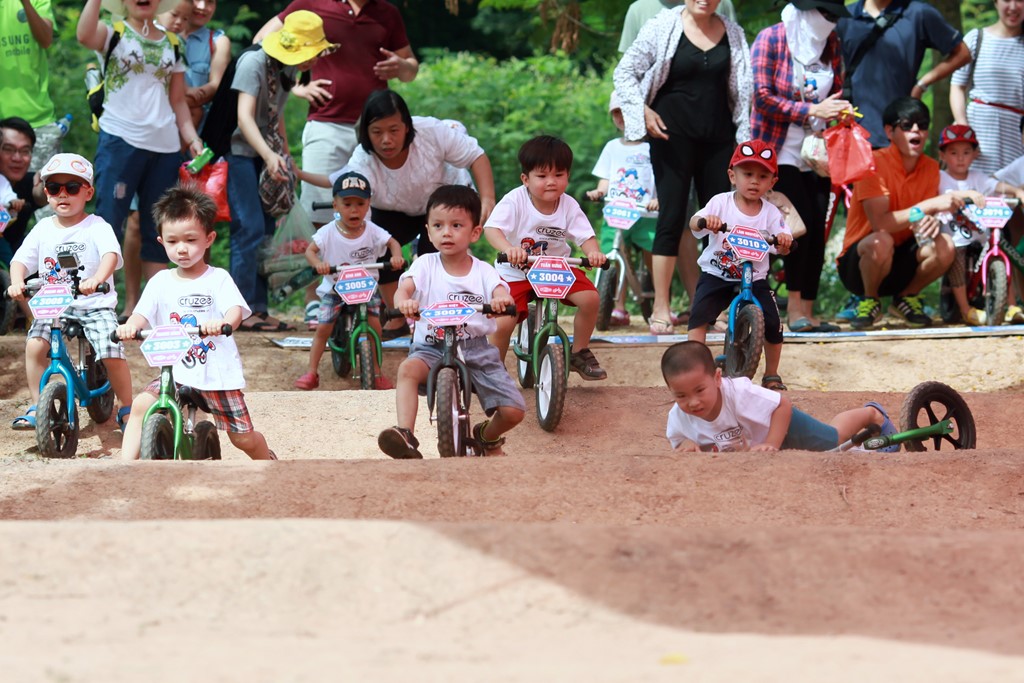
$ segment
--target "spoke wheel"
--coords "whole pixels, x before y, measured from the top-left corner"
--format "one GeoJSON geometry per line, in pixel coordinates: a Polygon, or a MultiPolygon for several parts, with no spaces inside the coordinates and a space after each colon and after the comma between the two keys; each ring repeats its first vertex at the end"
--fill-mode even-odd
{"type": "MultiPolygon", "coordinates": [[[[92,399],[87,406],[87,411],[94,423],[99,424],[104,423],[109,420],[113,410],[114,400],[113,389],[109,387],[105,393],[92,399]]],[[[100,387],[108,381],[108,374],[104,363],[96,359],[94,350],[91,345],[87,345],[86,365],[87,363],[86,380],[87,388],[91,391],[100,387]]]]}
{"type": "Polygon", "coordinates": [[[461,401],[461,389],[457,371],[453,368],[448,367],[440,370],[437,375],[436,386],[437,395],[435,405],[438,435],[438,449],[440,457],[453,457],[463,455],[465,447],[463,431],[460,427],[461,401]]]}
{"type": "MultiPolygon", "coordinates": [[[[529,354],[532,348],[534,334],[533,311],[529,310],[526,318],[517,325],[516,334],[519,350],[525,354],[529,354]]],[[[518,380],[522,388],[527,389],[533,388],[536,381],[531,359],[516,358],[518,380]]]]}
{"type": "Polygon", "coordinates": [[[217,460],[221,460],[221,452],[218,432],[215,426],[212,422],[204,420],[197,423],[194,429],[193,459],[198,460],[202,460],[206,459],[217,460]]]}
{"type": "Polygon", "coordinates": [[[599,299],[599,304],[596,328],[600,331],[605,331],[609,329],[612,315],[616,301],[616,293],[618,281],[619,267],[617,261],[610,261],[608,269],[599,271],[597,287],[599,299]]]}
{"type": "Polygon", "coordinates": [[[997,326],[1003,324],[1008,304],[1008,279],[1004,263],[998,259],[993,259],[987,265],[987,284],[984,299],[985,321],[987,325],[993,325],[997,326]]]}
{"type": "Polygon", "coordinates": [[[727,336],[725,374],[729,377],[737,377],[742,376],[753,378],[760,362],[764,339],[764,323],[763,312],[756,304],[747,304],[740,309],[735,318],[735,326],[730,344],[727,336]]]}
{"type": "Polygon", "coordinates": [[[373,390],[376,384],[375,359],[375,345],[371,337],[365,337],[359,341],[359,371],[361,388],[364,390],[373,390]]]}
{"type": "Polygon", "coordinates": [[[928,381],[920,384],[913,388],[904,401],[900,417],[901,428],[905,431],[931,425],[949,418],[953,424],[953,433],[931,437],[916,441],[907,441],[902,443],[906,450],[918,452],[946,450],[973,449],[976,443],[976,430],[973,415],[961,395],[946,384],[935,381],[928,381]]]}
{"type": "Polygon", "coordinates": [[[174,460],[174,431],[172,423],[167,416],[162,413],[153,413],[146,421],[143,426],[140,455],[141,460],[174,460]]]}
{"type": "Polygon", "coordinates": [[[0,265],[0,335],[6,335],[12,327],[17,308],[17,304],[13,299],[9,299],[6,295],[7,290],[11,284],[10,274],[0,265]]]}
{"type": "Polygon", "coordinates": [[[563,347],[559,344],[548,344],[543,349],[539,358],[537,382],[535,394],[536,398],[536,409],[540,426],[547,431],[554,431],[561,419],[563,411],[567,385],[567,380],[563,347]]]}
{"type": "Polygon", "coordinates": [[[67,385],[62,380],[55,380],[48,383],[41,393],[36,414],[37,419],[36,438],[39,451],[44,457],[57,458],[69,458],[75,455],[79,438],[79,422],[77,404],[71,406],[74,421],[73,425],[69,422],[67,392],[67,385]]]}

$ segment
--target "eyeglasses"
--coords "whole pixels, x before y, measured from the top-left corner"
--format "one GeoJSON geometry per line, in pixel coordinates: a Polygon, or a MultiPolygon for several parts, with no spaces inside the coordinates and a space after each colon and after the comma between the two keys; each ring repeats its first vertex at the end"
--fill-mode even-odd
{"type": "Polygon", "coordinates": [[[5,155],[13,157],[19,156],[25,158],[31,158],[34,150],[30,147],[14,147],[10,145],[0,145],[0,151],[5,155]]]}
{"type": "Polygon", "coordinates": [[[77,181],[71,181],[64,183],[60,183],[51,181],[44,184],[44,188],[47,194],[51,196],[58,196],[63,188],[69,196],[76,196],[85,184],[77,181]]]}
{"type": "Polygon", "coordinates": [[[920,131],[924,131],[928,130],[930,123],[929,121],[907,120],[901,120],[896,122],[896,127],[905,132],[910,132],[916,126],[920,131]]]}

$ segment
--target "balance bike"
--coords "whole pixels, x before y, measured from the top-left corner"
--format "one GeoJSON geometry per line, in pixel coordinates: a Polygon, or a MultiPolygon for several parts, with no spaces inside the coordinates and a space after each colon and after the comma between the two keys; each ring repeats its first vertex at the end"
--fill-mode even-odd
{"type": "MultiPolygon", "coordinates": [[[[563,411],[571,359],[571,346],[567,334],[557,321],[558,301],[567,294],[576,279],[569,266],[591,267],[588,259],[539,256],[528,256],[527,263],[534,265],[526,276],[538,300],[530,305],[526,319],[518,324],[511,347],[517,358],[517,375],[521,386],[525,389],[535,388],[536,408],[539,425],[546,431],[554,431],[560,421],[563,411]],[[550,342],[556,337],[561,349],[550,342]]],[[[507,254],[498,253],[497,263],[507,263],[507,254]]],[[[610,262],[606,261],[602,268],[607,268],[610,262]]]]}
{"type": "MultiPolygon", "coordinates": [[[[761,305],[752,292],[753,282],[754,262],[759,262],[768,256],[770,247],[777,244],[775,236],[765,236],[759,231],[742,226],[729,227],[723,223],[721,230],[727,233],[726,241],[730,244],[741,268],[740,290],[729,305],[728,328],[725,335],[724,354],[716,358],[716,363],[723,368],[725,376],[753,378],[760,362],[764,341],[764,317],[761,305]]],[[[697,225],[702,230],[706,228],[705,218],[700,218],[697,225]]],[[[795,241],[790,249],[797,247],[795,241]]]]}
{"type": "Polygon", "coordinates": [[[340,273],[334,289],[344,302],[328,341],[334,372],[340,377],[348,376],[355,368],[362,390],[373,390],[376,384],[376,369],[383,361],[382,343],[378,334],[368,323],[367,304],[377,289],[377,280],[367,271],[372,270],[390,271],[392,267],[387,263],[371,263],[354,266],[332,266],[330,273],[340,273]]]}
{"type": "MultiPolygon", "coordinates": [[[[187,354],[193,345],[192,337],[201,335],[200,328],[172,324],[139,331],[133,339],[143,339],[142,350],[150,367],[160,367],[160,385],[158,399],[144,414],[140,453],[140,460],[184,460],[221,459],[219,436],[213,422],[206,420],[196,421],[197,411],[209,412],[207,405],[193,389],[184,386],[176,388],[173,377],[173,366],[187,354]]],[[[221,334],[228,337],[232,334],[232,327],[226,324],[221,327],[221,334]]],[[[112,341],[120,340],[116,330],[111,335],[112,341]]]]}
{"type": "Polygon", "coordinates": [[[606,202],[603,211],[606,225],[615,230],[612,248],[607,254],[608,266],[596,273],[595,284],[599,297],[598,315],[596,329],[603,332],[609,329],[612,312],[624,287],[632,300],[638,307],[645,321],[649,321],[653,306],[654,293],[652,280],[642,250],[631,248],[624,235],[640,217],[656,217],[658,213],[640,210],[634,201],[620,197],[606,202]]]}
{"type": "MultiPolygon", "coordinates": [[[[60,266],[71,277],[71,283],[45,284],[40,278],[26,281],[26,292],[36,292],[28,304],[37,319],[51,318],[49,365],[40,379],[40,393],[36,413],[36,442],[40,454],[45,457],[69,458],[75,455],[79,439],[80,424],[77,406],[84,406],[95,424],[106,422],[111,416],[114,398],[104,364],[95,358],[95,351],[86,338],[80,323],[66,319],[63,315],[79,295],[80,265],[75,255],[63,255],[58,258],[60,266]],[[78,338],[78,365],[73,362],[65,342],[65,336],[69,339],[78,338]]],[[[99,283],[96,292],[109,293],[109,283],[99,283]]]]}
{"type": "Polygon", "coordinates": [[[872,425],[837,447],[833,451],[847,451],[858,446],[864,450],[877,450],[901,443],[907,451],[916,452],[969,449],[976,448],[976,428],[972,413],[960,394],[944,383],[929,380],[917,385],[908,393],[902,405],[900,418],[901,432],[886,436],[879,435],[880,429],[877,425],[872,425]]]}

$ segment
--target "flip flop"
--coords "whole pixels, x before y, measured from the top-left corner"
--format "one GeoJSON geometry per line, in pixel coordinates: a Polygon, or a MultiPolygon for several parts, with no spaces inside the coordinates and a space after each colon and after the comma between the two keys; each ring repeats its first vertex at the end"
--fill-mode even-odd
{"type": "Polygon", "coordinates": [[[268,320],[269,316],[269,313],[264,311],[255,313],[253,315],[262,320],[264,324],[268,326],[268,331],[275,331],[279,332],[288,331],[295,331],[296,327],[289,324],[283,321],[278,321],[276,327],[273,322],[268,320]]]}
{"type": "Polygon", "coordinates": [[[37,407],[33,404],[26,410],[26,414],[15,418],[12,422],[12,429],[21,431],[36,430],[36,419],[35,414],[37,407]]]}
{"type": "Polygon", "coordinates": [[[651,334],[656,336],[674,334],[674,328],[671,322],[665,320],[651,317],[649,320],[649,327],[651,334]]]}
{"type": "Polygon", "coordinates": [[[786,391],[787,389],[779,375],[765,375],[762,379],[761,387],[776,391],[786,391]]]}
{"type": "Polygon", "coordinates": [[[117,411],[116,420],[119,428],[123,433],[127,422],[131,412],[131,406],[123,406],[117,411]]]}
{"type": "Polygon", "coordinates": [[[275,326],[268,322],[260,322],[249,324],[241,323],[237,329],[240,332],[267,332],[276,331],[275,326]]]}
{"type": "Polygon", "coordinates": [[[840,332],[842,328],[837,325],[823,321],[809,331],[821,333],[825,333],[840,332]]]}
{"type": "Polygon", "coordinates": [[[803,333],[817,331],[815,327],[807,317],[802,317],[790,322],[788,326],[790,331],[794,333],[803,333]]]}

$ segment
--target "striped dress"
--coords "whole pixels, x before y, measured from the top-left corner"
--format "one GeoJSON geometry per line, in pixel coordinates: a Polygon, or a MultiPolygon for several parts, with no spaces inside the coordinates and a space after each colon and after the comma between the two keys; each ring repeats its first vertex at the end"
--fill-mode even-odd
{"type": "Polygon", "coordinates": [[[952,78],[953,85],[968,86],[967,119],[979,139],[981,154],[971,167],[989,175],[1024,155],[1020,126],[1021,114],[972,100],[1003,104],[1024,111],[1024,37],[999,37],[986,32],[981,42],[981,55],[978,54],[979,29],[974,29],[966,35],[964,41],[971,50],[973,61],[956,71],[952,78]]]}

